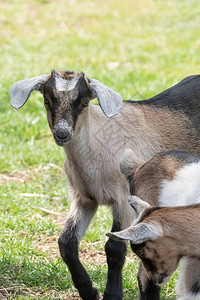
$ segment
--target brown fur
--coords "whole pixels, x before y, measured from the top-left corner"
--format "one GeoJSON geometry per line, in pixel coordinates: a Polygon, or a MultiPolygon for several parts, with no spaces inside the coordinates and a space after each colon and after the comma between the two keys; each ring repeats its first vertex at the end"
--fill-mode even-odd
{"type": "Polygon", "coordinates": [[[161,184],[163,180],[172,180],[176,174],[179,169],[185,165],[185,161],[178,157],[175,157],[169,153],[163,152],[156,155],[149,161],[139,168],[139,166],[135,171],[133,183],[133,194],[139,197],[154,206],[158,205],[158,199],[162,188],[161,184]]]}
{"type": "Polygon", "coordinates": [[[179,261],[183,256],[200,258],[200,204],[195,204],[195,205],[176,207],[163,207],[158,209],[146,208],[138,222],[139,223],[144,222],[150,224],[154,224],[157,226],[161,226],[165,235],[155,240],[148,241],[140,245],[132,245],[132,248],[137,255],[141,258],[149,276],[155,281],[158,273],[166,276],[167,277],[171,276],[177,267],[179,261]]]}
{"type": "MultiPolygon", "coordinates": [[[[127,233],[131,236],[132,232],[137,224],[149,224],[154,225],[156,234],[156,227],[164,233],[154,240],[148,240],[141,244],[132,244],[131,246],[134,252],[141,258],[142,262],[140,277],[142,287],[145,286],[146,277],[145,272],[147,272],[149,277],[156,283],[163,284],[168,280],[178,265],[180,259],[186,256],[178,285],[178,292],[183,295],[181,299],[199,299],[196,295],[199,291],[198,283],[200,276],[198,269],[200,265],[200,204],[196,204],[187,206],[171,207],[162,207],[158,206],[164,182],[171,182],[175,179],[179,170],[190,163],[194,164],[199,163],[200,158],[184,151],[172,151],[159,153],[146,163],[141,166],[141,161],[137,165],[134,152],[129,149],[125,151],[121,163],[123,172],[127,177],[133,176],[132,187],[134,194],[146,201],[155,206],[147,208],[143,203],[143,211],[136,224],[132,225],[123,232],[116,233],[116,237],[123,239],[127,239],[127,233]]],[[[194,189],[198,188],[198,180],[196,179],[195,184],[194,189]]],[[[195,190],[197,198],[199,191],[195,190]]],[[[177,190],[177,197],[181,191],[177,190]]],[[[133,202],[131,206],[136,207],[133,202]]],[[[198,170],[198,166],[194,168],[198,170]]]]}

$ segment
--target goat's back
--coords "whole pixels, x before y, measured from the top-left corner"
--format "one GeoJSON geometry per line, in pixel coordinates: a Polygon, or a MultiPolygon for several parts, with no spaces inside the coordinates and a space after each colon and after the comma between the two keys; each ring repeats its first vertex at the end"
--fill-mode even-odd
{"type": "Polygon", "coordinates": [[[169,206],[193,204],[199,202],[200,198],[200,189],[199,185],[200,179],[200,159],[199,157],[185,151],[175,150],[159,153],[137,170],[133,177],[133,193],[139,197],[153,205],[169,206]]]}
{"type": "Polygon", "coordinates": [[[187,111],[189,114],[189,110],[195,108],[196,106],[199,110],[200,108],[200,75],[193,75],[185,78],[181,81],[173,86],[154,96],[153,97],[143,101],[136,101],[139,103],[143,104],[147,104],[151,103],[153,105],[157,107],[161,107],[166,106],[170,108],[179,110],[180,108],[187,111]],[[188,103],[190,103],[190,107],[188,107],[188,103]]]}

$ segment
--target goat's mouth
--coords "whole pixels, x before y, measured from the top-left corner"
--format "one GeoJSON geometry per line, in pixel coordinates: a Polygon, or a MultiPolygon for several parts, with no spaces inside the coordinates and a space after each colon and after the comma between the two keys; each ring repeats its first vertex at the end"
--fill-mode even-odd
{"type": "Polygon", "coordinates": [[[170,275],[158,274],[152,278],[152,282],[153,281],[155,285],[160,286],[161,286],[169,281],[170,277],[171,277],[170,275]]]}
{"type": "Polygon", "coordinates": [[[56,144],[60,146],[63,146],[69,142],[69,141],[72,137],[72,133],[69,133],[67,136],[63,137],[62,138],[55,134],[53,135],[55,140],[56,144]]]}

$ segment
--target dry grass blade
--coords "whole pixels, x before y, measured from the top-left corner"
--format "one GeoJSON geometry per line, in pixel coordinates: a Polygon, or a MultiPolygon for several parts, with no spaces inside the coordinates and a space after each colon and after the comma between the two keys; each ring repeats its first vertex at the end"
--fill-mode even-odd
{"type": "Polygon", "coordinates": [[[10,182],[23,183],[27,182],[28,180],[29,175],[28,174],[26,171],[21,171],[17,172],[8,174],[0,174],[0,184],[2,184],[6,182],[10,182]]]}
{"type": "Polygon", "coordinates": [[[37,207],[33,206],[34,209],[40,210],[46,213],[46,214],[55,215],[62,215],[62,213],[57,212],[50,210],[40,207],[37,207]]]}
{"type": "Polygon", "coordinates": [[[24,183],[29,181],[32,174],[36,175],[42,171],[48,171],[49,169],[53,169],[63,172],[63,169],[58,166],[57,165],[52,163],[49,163],[45,165],[43,164],[38,165],[38,167],[31,169],[27,169],[19,171],[14,171],[8,174],[6,174],[0,173],[0,184],[2,184],[6,182],[13,182],[20,183],[24,183]]]}

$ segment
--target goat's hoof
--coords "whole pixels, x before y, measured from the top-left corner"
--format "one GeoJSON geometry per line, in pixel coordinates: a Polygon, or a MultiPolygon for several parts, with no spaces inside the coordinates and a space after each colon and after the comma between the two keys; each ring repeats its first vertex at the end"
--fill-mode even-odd
{"type": "Polygon", "coordinates": [[[99,293],[97,289],[95,289],[96,291],[96,295],[94,299],[95,300],[99,300],[100,298],[99,297],[99,293]]]}
{"type": "Polygon", "coordinates": [[[100,298],[99,299],[99,294],[98,294],[95,299],[95,300],[99,300],[100,298]]]}
{"type": "Polygon", "coordinates": [[[98,290],[94,289],[96,290],[96,294],[94,298],[94,300],[100,300],[99,294],[98,290]]]}
{"type": "Polygon", "coordinates": [[[122,298],[120,298],[117,296],[112,296],[110,297],[111,296],[105,298],[104,296],[103,300],[122,300],[122,298]]]}
{"type": "Polygon", "coordinates": [[[120,295],[112,295],[114,294],[110,295],[106,293],[106,295],[104,292],[104,295],[103,300],[122,300],[122,296],[120,295]]]}
{"type": "Polygon", "coordinates": [[[86,300],[100,300],[99,295],[99,293],[97,289],[93,288],[92,289],[92,293],[89,295],[84,294],[83,296],[83,294],[81,295],[80,293],[81,299],[86,300]]]}

